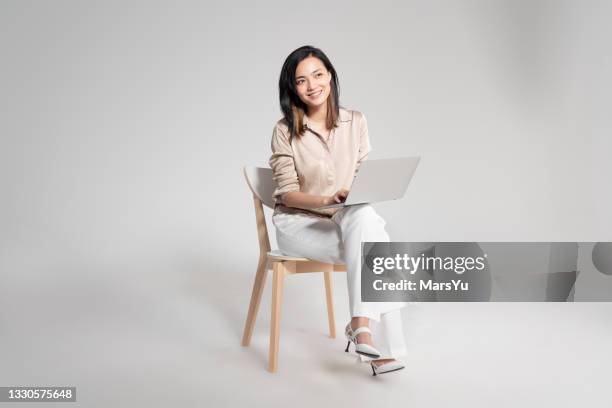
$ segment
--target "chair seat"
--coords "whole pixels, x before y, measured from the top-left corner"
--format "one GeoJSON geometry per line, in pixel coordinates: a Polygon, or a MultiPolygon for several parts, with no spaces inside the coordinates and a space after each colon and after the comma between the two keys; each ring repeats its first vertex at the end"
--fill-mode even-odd
{"type": "Polygon", "coordinates": [[[283,254],[280,250],[274,250],[267,252],[268,259],[269,258],[275,260],[296,261],[304,262],[306,261],[310,261],[310,259],[301,257],[296,257],[283,254]]]}

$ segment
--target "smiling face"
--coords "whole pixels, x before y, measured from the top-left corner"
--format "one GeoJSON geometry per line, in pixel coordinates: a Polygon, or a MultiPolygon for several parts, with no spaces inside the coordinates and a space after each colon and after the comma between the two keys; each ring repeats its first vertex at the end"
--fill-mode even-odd
{"type": "Polygon", "coordinates": [[[317,108],[326,102],[331,90],[331,82],[332,76],[321,60],[313,56],[309,56],[300,62],[296,67],[295,80],[295,87],[298,95],[302,102],[310,109],[317,108]]]}

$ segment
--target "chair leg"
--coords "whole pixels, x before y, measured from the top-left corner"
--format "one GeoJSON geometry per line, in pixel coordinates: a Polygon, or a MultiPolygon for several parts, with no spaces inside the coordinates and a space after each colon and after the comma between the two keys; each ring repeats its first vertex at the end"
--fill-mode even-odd
{"type": "Polygon", "coordinates": [[[269,356],[269,364],[268,371],[273,373],[277,371],[280,330],[281,310],[285,269],[282,262],[273,262],[273,278],[272,303],[270,337],[269,356]]]}
{"type": "Polygon", "coordinates": [[[336,338],[335,321],[333,303],[332,271],[324,271],[324,277],[326,294],[326,298],[328,317],[328,322],[329,326],[330,338],[336,338]]]}
{"type": "Polygon", "coordinates": [[[244,328],[242,342],[242,346],[249,346],[251,339],[258,311],[264,288],[267,275],[267,257],[261,255],[259,260],[255,280],[253,286],[248,313],[244,328]]]}

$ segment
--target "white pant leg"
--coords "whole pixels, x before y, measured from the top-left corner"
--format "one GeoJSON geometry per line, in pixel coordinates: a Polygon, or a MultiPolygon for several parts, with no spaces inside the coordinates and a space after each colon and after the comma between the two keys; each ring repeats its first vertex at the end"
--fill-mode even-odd
{"type": "Polygon", "coordinates": [[[363,204],[345,207],[331,218],[339,225],[343,242],[347,269],[347,279],[351,317],[360,316],[379,321],[381,314],[402,308],[408,305],[408,302],[362,302],[361,297],[361,242],[390,242],[389,236],[384,228],[386,224],[383,218],[379,216],[371,205],[363,204]]]}
{"type": "MultiPolygon", "coordinates": [[[[361,240],[357,244],[357,250],[351,250],[351,259],[347,258],[345,249],[347,245],[343,240],[339,219],[346,219],[345,225],[349,225],[348,220],[356,217],[345,218],[337,216],[349,209],[363,206],[352,206],[341,210],[331,219],[299,213],[295,214],[279,213],[273,216],[273,223],[276,228],[277,242],[280,250],[287,255],[307,258],[323,262],[338,263],[345,263],[347,267],[347,281],[349,285],[349,304],[355,301],[380,308],[378,314],[368,313],[374,317],[370,324],[376,347],[382,354],[383,358],[397,358],[406,352],[401,315],[397,305],[401,302],[393,302],[394,307],[386,308],[380,306],[386,303],[368,302],[361,302],[360,289],[360,276],[361,240]],[[353,283],[358,282],[357,289],[353,283]],[[356,295],[355,288],[359,291],[356,295]]],[[[389,237],[384,230],[384,221],[374,211],[371,206],[367,206],[379,219],[379,227],[385,235],[380,234],[377,239],[367,237],[366,241],[388,241],[389,237]]],[[[360,361],[366,361],[371,359],[360,355],[360,361]]],[[[353,314],[353,307],[350,307],[351,317],[362,316],[353,314]]],[[[352,222],[352,235],[357,230],[352,222]]],[[[354,245],[353,239],[348,240],[354,245]]]]}
{"type": "MultiPolygon", "coordinates": [[[[381,353],[381,358],[397,358],[406,354],[406,348],[402,322],[401,309],[409,304],[408,302],[362,302],[361,297],[361,243],[366,241],[375,242],[389,242],[390,239],[385,229],[385,222],[369,204],[345,207],[331,218],[339,225],[344,246],[351,317],[361,316],[370,318],[370,326],[375,345],[381,353]]],[[[367,361],[372,359],[360,355],[360,361],[367,361]]]]}

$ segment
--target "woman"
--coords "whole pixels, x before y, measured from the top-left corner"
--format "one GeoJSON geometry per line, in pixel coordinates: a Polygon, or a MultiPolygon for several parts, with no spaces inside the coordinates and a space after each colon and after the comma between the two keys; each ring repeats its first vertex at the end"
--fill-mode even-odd
{"type": "Polygon", "coordinates": [[[282,68],[279,81],[280,106],[284,116],[275,126],[272,138],[272,155],[269,161],[277,186],[274,195],[276,202],[273,218],[280,250],[288,255],[308,258],[324,262],[346,264],[351,320],[345,331],[348,340],[347,351],[352,341],[361,361],[370,361],[374,375],[398,370],[405,367],[396,358],[405,353],[405,347],[400,310],[407,303],[393,302],[362,302],[360,288],[361,260],[361,241],[389,242],[389,237],[384,228],[385,222],[370,205],[358,205],[336,209],[321,209],[320,207],[343,202],[361,162],[365,160],[370,149],[366,119],[362,113],[340,108],[338,78],[335,70],[328,58],[321,50],[310,46],[303,46],[292,52],[286,59],[282,68]]]}

